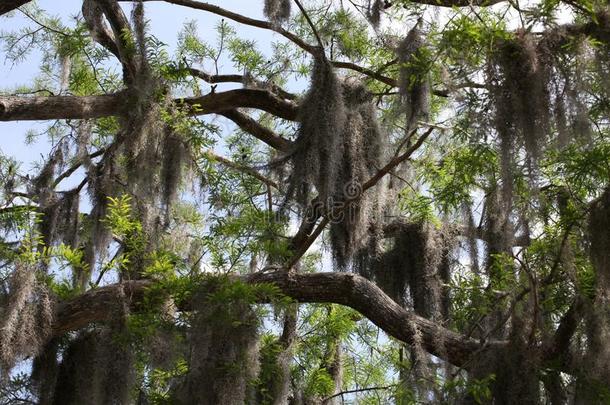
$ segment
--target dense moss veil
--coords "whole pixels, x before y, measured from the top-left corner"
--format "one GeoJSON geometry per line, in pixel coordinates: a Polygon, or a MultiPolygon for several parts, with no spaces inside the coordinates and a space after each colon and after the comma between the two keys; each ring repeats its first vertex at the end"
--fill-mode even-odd
{"type": "Polygon", "coordinates": [[[395,404],[610,404],[610,11],[607,1],[403,0],[272,0],[232,3],[192,1],[85,0],[80,4],[6,0],[0,3],[0,43],[6,63],[0,70],[10,80],[0,88],[0,405],[9,404],[395,404]]]}

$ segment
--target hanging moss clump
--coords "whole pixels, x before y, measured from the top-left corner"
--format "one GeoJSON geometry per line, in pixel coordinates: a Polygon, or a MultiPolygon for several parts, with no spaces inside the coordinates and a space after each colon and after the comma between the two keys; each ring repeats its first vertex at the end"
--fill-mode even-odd
{"type": "Polygon", "coordinates": [[[49,247],[57,243],[62,243],[75,248],[78,244],[79,218],[79,213],[80,195],[77,189],[59,193],[52,193],[41,207],[42,212],[39,226],[44,245],[49,247]]]}
{"type": "Polygon", "coordinates": [[[177,199],[179,187],[191,156],[191,152],[186,142],[181,135],[173,131],[167,131],[163,143],[163,161],[161,170],[163,202],[166,218],[165,222],[167,227],[169,219],[170,208],[177,199]]]}
{"type": "Polygon", "coordinates": [[[258,337],[259,319],[252,306],[240,297],[232,296],[225,300],[225,294],[233,295],[233,286],[221,286],[222,301],[214,294],[196,297],[195,300],[197,311],[192,320],[189,335],[189,340],[191,347],[189,359],[189,368],[185,383],[176,390],[176,398],[180,403],[215,404],[233,404],[252,403],[255,396],[253,383],[259,373],[259,341],[258,337]]]}
{"type": "Polygon", "coordinates": [[[60,194],[54,191],[54,182],[56,173],[59,167],[63,165],[65,153],[65,146],[61,143],[55,146],[55,150],[48,159],[37,176],[32,181],[32,187],[31,192],[37,197],[40,211],[40,218],[39,229],[44,246],[49,247],[56,242],[62,242],[70,244],[75,240],[77,231],[79,201],[78,193],[74,191],[65,192],[60,194]]]}
{"type": "Polygon", "coordinates": [[[94,269],[98,259],[104,256],[112,239],[111,231],[104,223],[107,212],[108,197],[115,196],[120,191],[117,180],[121,177],[122,171],[117,161],[118,159],[114,151],[109,151],[99,163],[88,167],[87,173],[89,181],[87,190],[92,208],[90,212],[85,218],[83,225],[85,229],[89,230],[87,239],[83,240],[84,266],[75,270],[74,279],[75,285],[82,289],[86,287],[91,273],[94,269]]]}
{"type": "Polygon", "coordinates": [[[290,18],[291,8],[291,0],[265,0],[263,12],[266,17],[274,24],[278,26],[285,22],[290,18]]]}
{"type": "Polygon", "coordinates": [[[595,296],[590,306],[586,320],[587,325],[586,329],[588,344],[586,359],[588,374],[600,383],[610,381],[610,347],[608,343],[610,339],[610,217],[610,189],[607,189],[595,203],[591,211],[589,222],[590,254],[596,277],[596,285],[595,296]]]}
{"type": "Polygon", "coordinates": [[[483,226],[483,233],[486,244],[486,257],[485,266],[489,274],[494,275],[496,271],[497,255],[505,254],[510,256],[514,240],[514,226],[511,220],[511,202],[504,199],[503,191],[495,187],[487,193],[485,201],[485,208],[483,226]]]}
{"type": "Polygon", "coordinates": [[[500,41],[490,68],[489,79],[493,87],[492,98],[496,107],[495,126],[500,143],[502,174],[503,183],[513,183],[514,161],[518,148],[523,147],[526,151],[530,172],[535,171],[537,162],[540,156],[540,149],[548,134],[550,125],[550,94],[549,90],[550,70],[544,53],[531,33],[518,30],[514,37],[500,41]]]}
{"type": "Polygon", "coordinates": [[[294,353],[294,349],[293,345],[296,339],[297,319],[297,307],[292,307],[285,310],[282,334],[277,338],[271,335],[264,336],[261,340],[260,357],[260,370],[257,388],[257,403],[263,404],[278,405],[289,403],[289,399],[291,396],[291,366],[294,353]]]}
{"type": "Polygon", "coordinates": [[[383,186],[381,182],[367,192],[363,189],[364,185],[382,166],[385,149],[384,140],[376,115],[376,109],[372,102],[372,96],[363,84],[354,79],[339,80],[332,66],[322,53],[315,56],[310,89],[300,104],[300,125],[295,148],[289,156],[292,162],[293,168],[290,178],[288,196],[293,197],[304,207],[308,207],[312,185],[318,193],[315,209],[325,213],[331,221],[331,248],[333,257],[340,268],[345,269],[351,261],[356,251],[366,246],[370,239],[380,239],[380,221],[383,196],[383,186]]]}
{"type": "Polygon", "coordinates": [[[367,19],[375,29],[379,28],[381,20],[381,12],[385,5],[383,0],[372,0],[374,1],[369,0],[366,12],[366,17],[367,19]]]}
{"type": "Polygon", "coordinates": [[[99,377],[95,374],[99,373],[96,354],[98,349],[97,342],[98,334],[94,331],[80,333],[75,339],[68,343],[62,354],[62,360],[59,369],[53,402],[54,405],[66,404],[67,405],[83,403],[94,404],[100,404],[99,391],[99,377]]]}
{"type": "Polygon", "coordinates": [[[391,239],[386,249],[378,259],[362,261],[359,271],[366,277],[372,279],[394,300],[406,309],[412,306],[416,313],[427,318],[440,320],[448,318],[449,298],[445,285],[450,282],[450,271],[452,254],[456,246],[455,232],[449,228],[438,228],[432,223],[402,223],[394,224],[391,234],[386,235],[387,239],[391,239]]]}
{"type": "Polygon", "coordinates": [[[341,136],[346,120],[346,109],[343,99],[341,82],[337,77],[332,66],[322,53],[314,57],[314,64],[309,91],[305,96],[300,105],[299,116],[300,125],[296,142],[295,148],[291,155],[293,166],[290,183],[290,191],[302,206],[307,206],[312,185],[318,191],[318,200],[324,203],[333,198],[335,181],[343,155],[343,145],[341,136]]]}
{"type": "Polygon", "coordinates": [[[17,263],[9,281],[9,293],[0,311],[0,379],[5,378],[17,362],[29,356],[34,356],[38,355],[51,336],[53,322],[55,318],[55,304],[47,288],[36,279],[36,269],[23,263],[17,263]]]}
{"type": "Polygon", "coordinates": [[[356,252],[366,246],[379,243],[381,236],[381,220],[384,197],[383,182],[378,183],[373,189],[363,192],[362,187],[383,165],[384,141],[377,119],[371,95],[359,81],[345,80],[343,84],[343,95],[347,113],[347,119],[342,132],[343,154],[335,181],[335,196],[333,203],[344,210],[331,223],[330,233],[333,256],[339,268],[345,269],[356,252]]]}
{"type": "Polygon", "coordinates": [[[427,61],[425,38],[420,28],[421,20],[419,20],[397,47],[396,52],[400,66],[399,75],[399,92],[406,111],[407,129],[407,134],[416,127],[418,120],[422,120],[427,121],[430,113],[430,104],[431,92],[429,74],[429,67],[427,61]]]}
{"type": "Polygon", "coordinates": [[[71,405],[84,404],[98,405],[109,404],[124,404],[131,403],[132,390],[135,383],[135,361],[134,350],[130,346],[126,324],[129,313],[124,293],[121,289],[115,307],[117,317],[103,327],[82,332],[67,344],[63,352],[55,389],[53,404],[71,405]]]}
{"type": "Polygon", "coordinates": [[[39,405],[52,405],[59,371],[58,355],[59,345],[59,339],[51,339],[45,346],[38,355],[33,359],[31,379],[34,390],[37,396],[39,405]]]}

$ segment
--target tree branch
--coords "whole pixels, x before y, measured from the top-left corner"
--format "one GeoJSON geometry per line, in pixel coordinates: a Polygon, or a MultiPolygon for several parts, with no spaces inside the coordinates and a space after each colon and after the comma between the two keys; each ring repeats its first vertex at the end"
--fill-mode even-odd
{"type": "Polygon", "coordinates": [[[257,171],[251,167],[240,164],[237,163],[217,154],[210,150],[203,153],[208,159],[219,162],[230,168],[231,168],[249,175],[257,179],[263,183],[276,189],[279,189],[277,183],[270,179],[262,175],[257,171]]]}
{"type": "MultiPolygon", "coordinates": [[[[131,36],[131,27],[127,18],[116,0],[95,0],[100,6],[109,22],[114,34],[115,43],[118,47],[119,59],[123,66],[124,74],[124,80],[128,83],[133,83],[136,79],[138,72],[138,65],[134,57],[134,53],[130,48],[128,36],[131,36]]],[[[135,41],[132,37],[131,41],[135,41]]]]}
{"type": "Polygon", "coordinates": [[[76,119],[96,118],[119,115],[126,107],[126,92],[121,92],[107,95],[83,96],[0,96],[0,121],[35,120],[76,119]]]}
{"type": "MultiPolygon", "coordinates": [[[[354,274],[333,272],[326,273],[292,274],[283,272],[259,273],[235,278],[249,284],[269,283],[274,285],[285,295],[301,303],[333,303],[348,306],[361,313],[391,336],[408,344],[412,343],[415,329],[421,334],[423,347],[431,353],[457,366],[467,366],[470,357],[481,351],[481,346],[476,340],[465,337],[403,308],[391,299],[376,285],[363,277],[354,274]]],[[[54,330],[56,336],[82,328],[93,322],[102,322],[110,320],[114,314],[115,302],[120,286],[116,284],[92,290],[60,305],[54,330]]],[[[138,280],[123,283],[125,295],[136,312],[143,303],[146,289],[152,285],[151,280],[138,280]]],[[[487,342],[489,350],[507,346],[505,341],[487,342]]],[[[182,310],[191,310],[188,303],[182,310]]]]}
{"type": "Polygon", "coordinates": [[[82,11],[83,17],[88,28],[94,40],[105,48],[118,58],[120,59],[119,50],[111,32],[106,25],[103,16],[101,9],[95,0],[83,0],[82,11]]]}
{"type": "MultiPolygon", "coordinates": [[[[145,1],[164,1],[169,3],[209,12],[232,20],[242,24],[273,31],[281,35],[305,51],[311,54],[318,54],[317,47],[309,44],[296,35],[286,30],[267,21],[254,19],[229,11],[218,6],[207,3],[191,0],[142,0],[145,1]]],[[[331,61],[332,65],[338,68],[353,70],[389,85],[396,87],[398,82],[396,80],[350,62],[331,61]]],[[[434,91],[432,93],[446,98],[446,93],[441,91],[434,91]]],[[[134,0],[119,0],[122,1],[136,1],[134,0]]],[[[429,1],[436,2],[434,0],[429,1]]]]}
{"type": "MultiPolygon", "coordinates": [[[[126,91],[107,95],[85,96],[39,96],[35,97],[19,96],[0,96],[0,121],[32,120],[83,119],[122,115],[130,108],[126,91]]],[[[190,115],[199,115],[225,112],[239,107],[260,109],[281,118],[292,121],[297,121],[297,104],[289,101],[283,100],[266,90],[250,89],[237,89],[224,92],[214,93],[199,97],[174,99],[178,105],[188,107],[190,115]]]]}
{"type": "MultiPolygon", "coordinates": [[[[237,74],[232,74],[214,75],[195,68],[188,68],[188,72],[193,76],[197,77],[211,84],[220,83],[245,83],[249,80],[243,75],[237,74]]],[[[271,84],[255,79],[251,79],[258,88],[263,89],[269,88],[271,92],[284,99],[291,100],[295,100],[299,97],[297,95],[286,91],[280,87],[272,83],[271,84]]]]}
{"type": "Polygon", "coordinates": [[[281,137],[271,130],[260,124],[249,116],[240,112],[237,110],[228,110],[220,114],[229,119],[239,126],[242,130],[251,134],[275,149],[286,152],[292,148],[292,142],[286,139],[281,137]]]}
{"type": "Polygon", "coordinates": [[[6,14],[7,13],[17,8],[30,2],[32,0],[3,0],[0,4],[0,15],[6,14]]]}

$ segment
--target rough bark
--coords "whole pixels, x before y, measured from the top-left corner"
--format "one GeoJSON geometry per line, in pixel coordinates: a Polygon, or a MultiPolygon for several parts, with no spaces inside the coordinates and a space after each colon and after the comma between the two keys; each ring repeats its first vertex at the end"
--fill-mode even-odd
{"type": "Polygon", "coordinates": [[[292,142],[279,136],[269,129],[263,126],[247,115],[237,110],[229,110],[220,114],[231,120],[243,130],[255,136],[269,145],[278,150],[288,152],[292,146],[292,142]]]}
{"type": "MultiPolygon", "coordinates": [[[[87,119],[121,115],[127,112],[130,105],[128,94],[123,92],[113,94],[90,96],[40,96],[36,97],[20,96],[0,96],[0,121],[33,120],[75,119],[87,119]]],[[[191,115],[201,115],[215,113],[229,112],[239,107],[259,109],[270,113],[280,118],[293,121],[297,119],[297,103],[283,100],[266,90],[250,89],[236,89],[224,92],[208,94],[200,97],[184,98],[174,100],[177,105],[188,108],[191,115]]]]}
{"type": "MultiPolygon", "coordinates": [[[[291,274],[282,271],[270,273],[258,273],[242,277],[242,281],[253,284],[258,283],[269,283],[277,286],[283,294],[301,303],[333,303],[348,306],[361,313],[391,336],[399,340],[411,344],[413,337],[413,325],[417,326],[422,335],[422,345],[429,352],[457,366],[466,366],[470,357],[482,348],[481,344],[473,339],[467,338],[403,308],[391,299],[377,286],[363,277],[354,274],[336,273],[291,274]],[[440,349],[436,343],[440,339],[446,345],[440,349]]],[[[112,303],[116,300],[118,289],[117,284],[93,290],[60,305],[54,330],[57,335],[82,328],[92,322],[103,322],[112,318],[112,303]]],[[[143,299],[145,289],[151,285],[151,281],[139,280],[124,283],[125,295],[130,299],[135,311],[143,299]]],[[[487,349],[506,346],[506,341],[487,342],[487,349]]]]}
{"type": "Polygon", "coordinates": [[[7,13],[31,1],[32,0],[3,0],[0,4],[0,15],[7,13]]]}

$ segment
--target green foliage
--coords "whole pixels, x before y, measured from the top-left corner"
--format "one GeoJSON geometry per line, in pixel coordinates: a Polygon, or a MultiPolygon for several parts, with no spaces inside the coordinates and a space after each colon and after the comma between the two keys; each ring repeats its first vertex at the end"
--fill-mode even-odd
{"type": "Polygon", "coordinates": [[[592,301],[595,296],[596,288],[596,275],[595,271],[591,265],[588,263],[582,266],[577,267],[576,279],[578,291],[585,297],[592,301]]]}
{"type": "Polygon", "coordinates": [[[407,220],[415,222],[427,222],[438,223],[438,220],[435,214],[432,197],[422,195],[412,190],[412,189],[408,187],[403,189],[399,195],[399,205],[400,213],[406,216],[407,220]]]}
{"type": "Polygon", "coordinates": [[[342,55],[353,60],[360,60],[368,56],[369,50],[372,45],[371,41],[368,35],[366,24],[362,20],[357,18],[353,13],[346,9],[340,9],[329,15],[325,15],[320,30],[320,35],[329,37],[333,39],[342,55]]]}
{"type": "Polygon", "coordinates": [[[170,405],[175,403],[172,398],[172,382],[185,376],[188,371],[188,364],[183,360],[178,362],[173,369],[169,370],[154,369],[149,371],[144,384],[150,403],[156,405],[170,405]]]}
{"type": "Polygon", "coordinates": [[[108,213],[104,221],[104,222],[112,231],[117,238],[125,238],[141,232],[142,230],[141,225],[132,215],[131,197],[125,194],[119,197],[108,197],[108,213]]]}
{"type": "Polygon", "coordinates": [[[550,152],[547,163],[543,167],[547,174],[557,185],[566,187],[581,197],[594,196],[598,194],[600,190],[599,185],[599,179],[605,179],[610,178],[610,143],[602,141],[589,148],[575,143],[570,145],[562,151],[550,152]]]}
{"type": "Polygon", "coordinates": [[[260,369],[256,384],[258,393],[261,399],[261,405],[272,405],[274,399],[273,392],[269,392],[268,387],[273,387],[273,382],[280,378],[282,371],[278,362],[278,357],[284,349],[276,336],[270,333],[266,333],[261,336],[260,343],[260,369]]]}
{"type": "Polygon", "coordinates": [[[205,292],[204,301],[210,304],[239,303],[253,304],[259,302],[269,302],[281,307],[281,306],[290,304],[292,300],[284,295],[278,287],[272,284],[261,283],[253,284],[248,284],[225,275],[208,275],[202,274],[195,285],[195,288],[205,292]]]}
{"type": "Polygon", "coordinates": [[[497,169],[497,155],[488,145],[480,144],[464,146],[451,151],[442,157],[440,165],[430,162],[424,163],[422,172],[425,180],[429,185],[432,196],[431,200],[443,212],[452,212],[471,202],[474,191],[483,187],[485,183],[485,175],[497,169]]]}
{"type": "MultiPolygon", "coordinates": [[[[175,54],[145,26],[145,40],[140,44],[127,29],[119,36],[130,57],[144,53],[152,88],[122,80],[122,69],[113,54],[93,40],[83,20],[52,17],[31,2],[19,10],[18,28],[4,28],[0,37],[8,65],[41,58],[39,75],[29,83],[2,90],[4,94],[90,96],[126,90],[134,106],[158,105],[158,134],[171,132],[189,151],[187,167],[179,181],[181,201],[160,206],[155,183],[142,196],[127,175],[131,155],[154,156],[140,167],[155,166],[166,151],[154,140],[156,131],[129,111],[117,117],[61,120],[25,134],[28,143],[52,147],[62,155],[52,168],[53,178],[75,165],[80,167],[50,191],[33,187],[36,170],[0,153],[0,305],[5,305],[12,267],[18,261],[36,266],[38,279],[62,302],[85,292],[71,280],[83,272],[94,277],[83,282],[85,288],[97,288],[110,280],[145,279],[151,283],[128,323],[130,337],[138,342],[140,384],[152,403],[172,404],[172,391],[189,373],[185,349],[163,366],[155,365],[150,342],[162,332],[186,347],[199,313],[204,327],[230,332],[244,326],[243,308],[255,307],[256,328],[264,329],[260,343],[261,370],[256,385],[263,402],[272,402],[268,384],[279,372],[277,360],[282,348],[267,302],[281,310],[294,303],[274,285],[238,282],[238,276],[282,263],[293,256],[291,239],[300,214],[285,193],[291,165],[268,165],[285,157],[249,133],[211,115],[201,114],[201,105],[171,101],[176,97],[202,97],[240,84],[208,83],[192,75],[191,67],[216,75],[243,73],[243,86],[277,93],[277,87],[302,94],[304,78],[311,76],[311,55],[277,30],[269,47],[258,37],[241,35],[237,25],[219,18],[214,36],[201,37],[195,21],[187,22],[179,33],[175,54]],[[52,241],[47,247],[39,229],[43,220],[53,220],[55,202],[77,183],[80,197],[88,193],[99,210],[94,216],[85,202],[76,209],[76,234],[73,242],[52,241]],[[255,171],[279,185],[273,188],[250,174],[255,171]],[[134,145],[125,146],[137,132],[144,134],[134,145]],[[231,162],[212,158],[211,148],[231,162]]],[[[354,69],[334,69],[340,79],[358,80],[373,93],[372,102],[390,145],[405,150],[415,138],[405,140],[405,107],[394,82],[407,67],[406,90],[412,91],[429,80],[433,93],[430,117],[416,135],[430,127],[435,130],[420,149],[391,173],[393,186],[387,206],[405,221],[455,225],[454,229],[473,231],[481,265],[476,268],[461,254],[446,258],[451,281],[441,289],[449,292],[449,315],[441,326],[483,340],[510,339],[511,322],[496,331],[491,328],[510,310],[538,317],[530,338],[532,359],[555,331],[561,318],[579,296],[593,302],[604,278],[591,264],[587,219],[593,201],[598,198],[610,179],[610,146],[608,142],[607,15],[602,1],[563,2],[556,0],[505,3],[491,7],[432,8],[411,1],[399,0],[384,8],[384,24],[372,30],[363,15],[367,8],[336,2],[303,2],[331,60],[359,65],[354,69]],[[529,90],[518,78],[529,73],[509,60],[497,67],[498,47],[504,42],[517,43],[521,36],[532,41],[521,44],[532,69],[542,69],[549,79],[540,85],[548,95],[550,124],[538,141],[543,147],[537,163],[524,156],[523,139],[498,132],[498,84],[510,79],[499,90],[511,90],[505,106],[522,103],[529,90]],[[403,67],[396,59],[396,44],[421,16],[422,44],[403,67]],[[505,238],[524,246],[503,246],[490,253],[494,237],[505,238]],[[501,166],[499,143],[509,143],[510,163],[501,166]],[[489,225],[491,219],[508,220],[507,235],[489,225]],[[502,188],[497,207],[490,207],[491,193],[502,188]],[[461,215],[467,207],[473,218],[461,215]],[[571,35],[582,28],[585,35],[571,35]]],[[[467,394],[480,404],[493,401],[491,387],[503,373],[476,380],[462,371],[448,378],[439,359],[428,389],[407,371],[417,366],[409,359],[398,359],[398,345],[356,311],[332,304],[300,305],[291,372],[294,385],[310,401],[330,396],[338,383],[346,389],[363,388],[344,399],[361,404],[416,403],[431,399],[449,403],[467,394]],[[343,381],[334,381],[328,368],[338,346],[343,350],[343,381]]],[[[281,119],[266,111],[242,108],[257,124],[293,141],[298,122],[281,119]]],[[[323,241],[300,260],[300,272],[315,272],[330,265],[323,241]]],[[[300,11],[282,28],[313,47],[318,42],[300,11]]],[[[373,258],[393,244],[388,233],[367,254],[373,258]]],[[[594,381],[590,390],[598,402],[606,400],[607,387],[594,381]]],[[[586,350],[589,338],[579,325],[572,341],[586,350]]],[[[27,380],[18,375],[9,383],[17,391],[28,391],[27,380]]],[[[579,375],[561,379],[570,391],[579,375]]],[[[303,101],[288,94],[281,107],[303,101]]],[[[390,225],[397,218],[385,217],[378,228],[390,225]]],[[[221,366],[239,372],[239,361],[221,366]]]]}
{"type": "Polygon", "coordinates": [[[334,382],[327,370],[320,368],[315,369],[309,374],[305,384],[305,395],[308,397],[314,397],[312,398],[320,397],[324,398],[332,394],[334,387],[334,382]]]}
{"type": "Polygon", "coordinates": [[[485,288],[484,281],[481,276],[474,274],[470,274],[467,276],[456,274],[452,280],[451,288],[453,296],[452,305],[453,321],[457,330],[466,330],[471,325],[488,314],[496,301],[493,291],[485,288]]]}
{"type": "Polygon", "coordinates": [[[461,394],[465,393],[472,397],[473,400],[478,404],[487,404],[492,398],[491,386],[497,377],[493,373],[481,379],[471,379],[467,380],[459,377],[455,379],[448,381],[444,384],[443,389],[448,393],[459,396],[461,394]]]}
{"type": "Polygon", "coordinates": [[[495,48],[497,40],[509,38],[510,34],[507,30],[506,23],[502,16],[495,13],[487,9],[483,9],[475,15],[467,14],[462,11],[458,10],[456,16],[449,21],[440,34],[439,40],[439,48],[447,58],[452,61],[457,61],[466,65],[477,66],[484,62],[487,52],[495,48]]]}
{"type": "Polygon", "coordinates": [[[232,30],[223,28],[222,32],[227,34],[229,37],[227,45],[228,49],[231,53],[232,60],[238,69],[242,69],[253,74],[259,75],[264,68],[265,64],[265,57],[257,49],[255,40],[247,40],[239,38],[233,36],[235,32],[232,30]]]}

